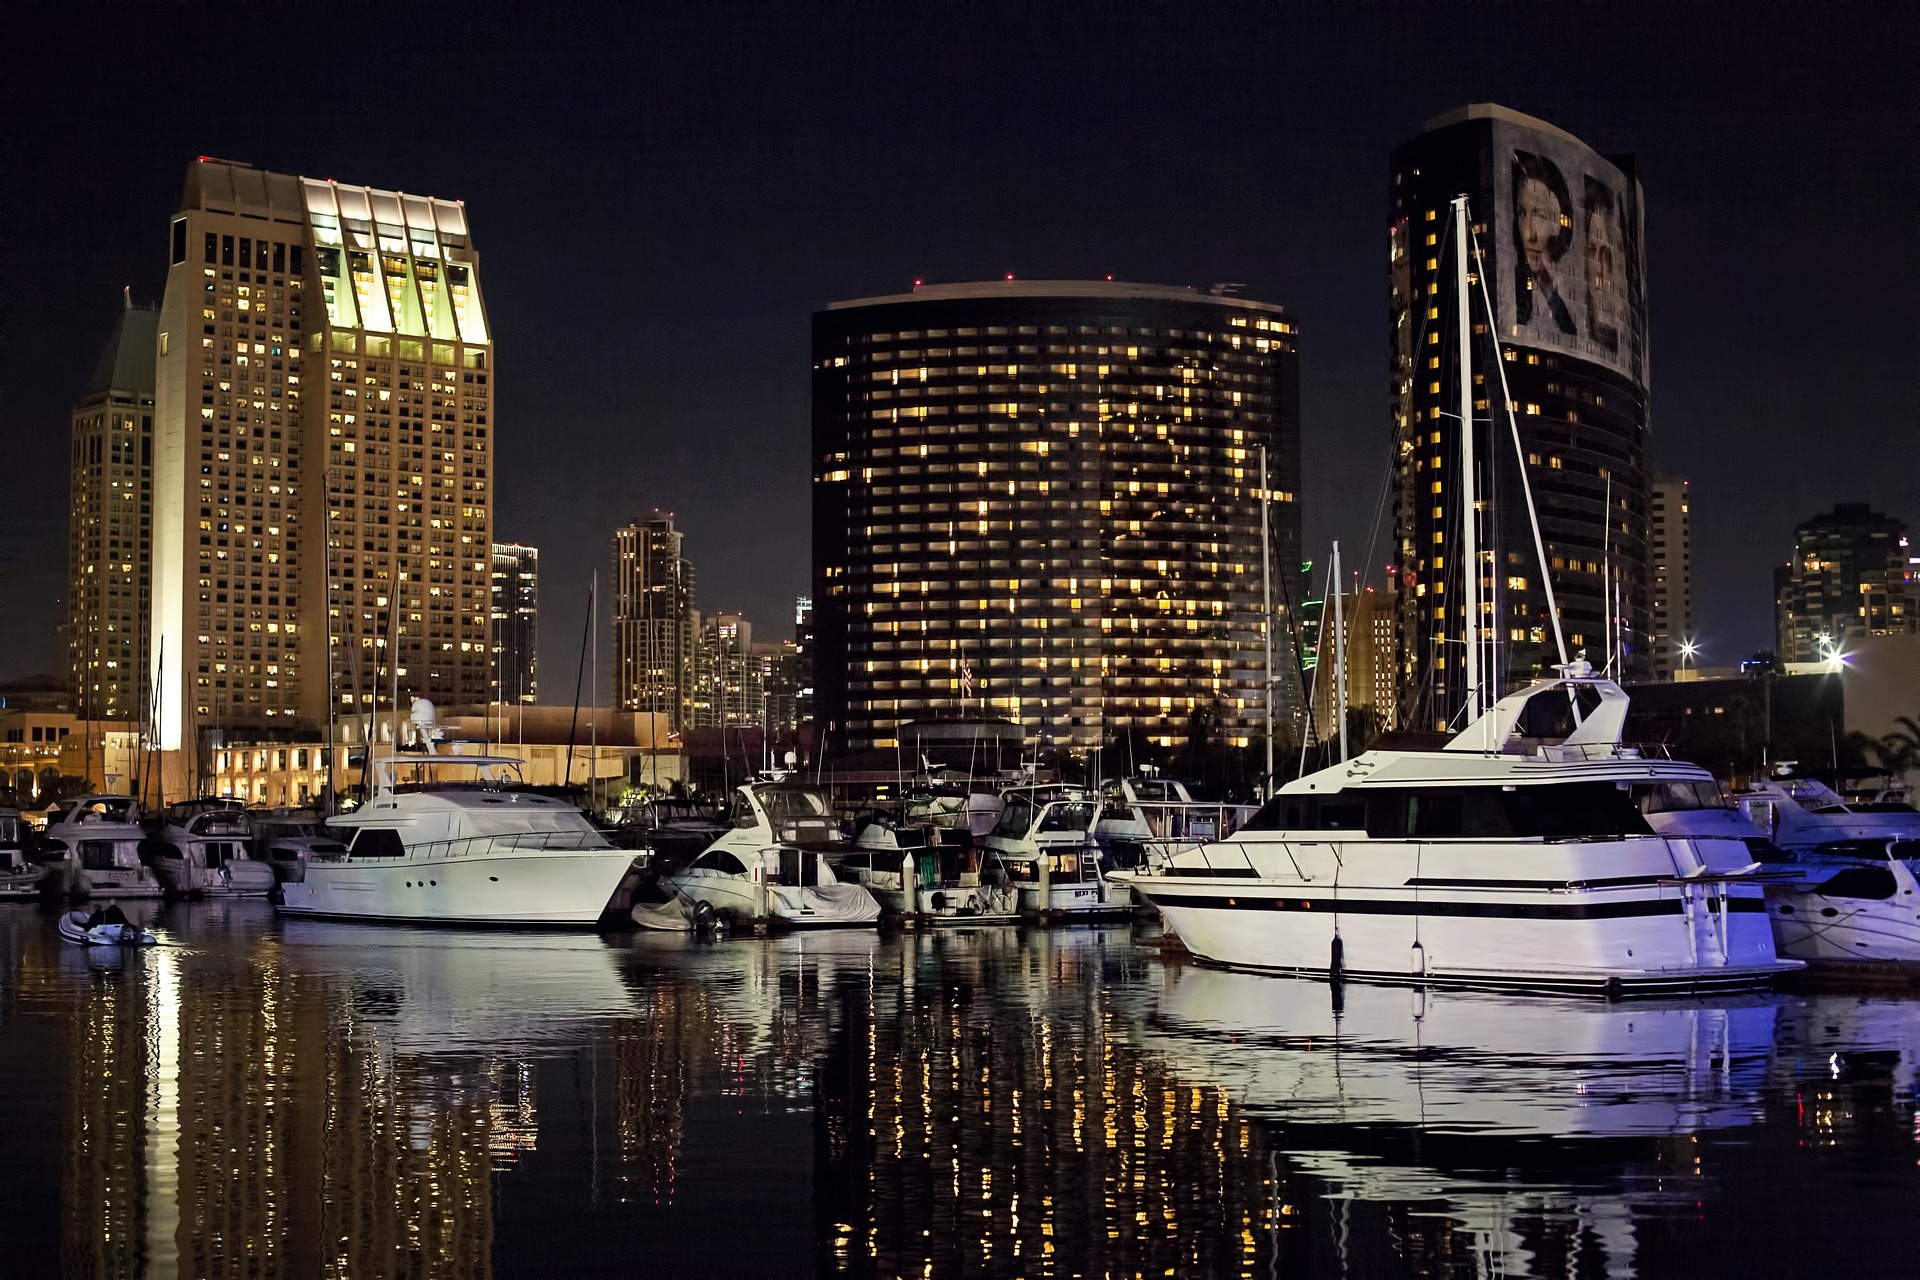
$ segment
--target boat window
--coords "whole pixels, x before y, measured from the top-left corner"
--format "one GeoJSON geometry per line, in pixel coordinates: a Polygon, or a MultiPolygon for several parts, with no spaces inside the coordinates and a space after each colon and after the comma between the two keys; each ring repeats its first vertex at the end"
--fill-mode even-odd
{"type": "Polygon", "coordinates": [[[1549,839],[1601,838],[1651,834],[1651,830],[1628,791],[1605,781],[1521,786],[1512,791],[1498,792],[1514,826],[1514,834],[1549,839]]]}
{"type": "Polygon", "coordinates": [[[996,836],[1016,837],[1025,835],[1032,823],[1033,805],[1025,796],[1011,795],[1005,799],[1005,806],[994,830],[996,836]]]}
{"type": "Polygon", "coordinates": [[[1087,802],[1062,802],[1048,806],[1044,812],[1040,829],[1045,832],[1086,831],[1094,818],[1094,806],[1087,802]]]}
{"type": "Polygon", "coordinates": [[[1893,873],[1884,866],[1847,867],[1820,884],[1815,891],[1824,896],[1858,899],[1885,900],[1894,896],[1897,886],[1893,873]]]}
{"type": "Polygon", "coordinates": [[[747,868],[734,854],[725,850],[711,850],[692,863],[692,868],[710,870],[729,875],[741,875],[746,873],[747,868]]]}
{"type": "Polygon", "coordinates": [[[1322,795],[1292,793],[1276,796],[1255,813],[1240,829],[1258,831],[1364,830],[1368,828],[1369,801],[1366,797],[1341,793],[1322,795]]]}
{"type": "Polygon", "coordinates": [[[1920,839],[1904,839],[1890,842],[1887,849],[1887,857],[1904,861],[1920,859],[1920,839]]]}
{"type": "Polygon", "coordinates": [[[108,870],[116,867],[116,841],[107,841],[84,840],[80,842],[79,853],[82,867],[89,870],[108,870]]]}
{"type": "Polygon", "coordinates": [[[776,823],[786,820],[827,816],[830,811],[823,796],[809,790],[770,789],[759,793],[759,797],[771,820],[776,823]]]}
{"type": "Polygon", "coordinates": [[[358,830],[351,847],[351,855],[356,858],[371,857],[400,857],[405,855],[404,845],[397,830],[387,828],[363,827],[358,830]]]}
{"type": "Polygon", "coordinates": [[[1717,785],[1711,781],[1670,780],[1635,787],[1635,792],[1642,812],[1648,814],[1730,808],[1717,785]]]}

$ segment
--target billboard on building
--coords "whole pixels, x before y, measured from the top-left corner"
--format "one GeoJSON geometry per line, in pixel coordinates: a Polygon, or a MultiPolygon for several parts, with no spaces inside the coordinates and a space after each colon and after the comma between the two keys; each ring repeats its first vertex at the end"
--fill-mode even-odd
{"type": "Polygon", "coordinates": [[[1497,121],[1493,130],[1495,281],[1502,339],[1522,345],[1556,350],[1609,367],[1641,384],[1646,381],[1645,261],[1641,193],[1637,182],[1593,151],[1569,137],[1497,121]]]}

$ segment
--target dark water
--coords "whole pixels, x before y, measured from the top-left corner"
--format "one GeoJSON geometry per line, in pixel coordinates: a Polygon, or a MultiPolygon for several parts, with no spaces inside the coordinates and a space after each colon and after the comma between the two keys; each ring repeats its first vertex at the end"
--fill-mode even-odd
{"type": "Polygon", "coordinates": [[[1920,1003],[1874,996],[1799,995],[1615,1006],[1351,988],[1336,1019],[1326,986],[1164,962],[1149,930],[977,931],[887,938],[846,934],[695,945],[679,939],[435,932],[280,921],[262,904],[151,907],[168,945],[113,962],[59,942],[52,915],[27,904],[0,907],[0,1268],[8,1276],[778,1275],[1489,1276],[1916,1275],[1920,1192],[1916,1114],[1920,1003]]]}

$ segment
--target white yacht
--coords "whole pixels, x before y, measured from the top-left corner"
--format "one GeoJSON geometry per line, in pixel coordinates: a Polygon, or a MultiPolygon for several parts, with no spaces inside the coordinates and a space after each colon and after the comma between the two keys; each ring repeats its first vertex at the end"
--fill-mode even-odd
{"type": "Polygon", "coordinates": [[[570,804],[524,786],[516,759],[437,752],[428,736],[426,751],[394,753],[374,761],[375,793],[361,808],[332,818],[331,827],[351,839],[342,854],[327,856],[315,850],[301,878],[283,884],[280,910],[288,915],[346,917],[400,922],[545,926],[595,924],[634,858],[631,851],[616,849],[570,804]]]}
{"type": "Polygon", "coordinates": [[[149,864],[167,893],[182,896],[266,896],[274,889],[275,877],[270,865],[252,859],[246,844],[252,833],[244,808],[237,801],[206,798],[168,805],[161,827],[147,847],[149,864]]]}
{"type": "Polygon", "coordinates": [[[1160,872],[1122,873],[1195,954],[1228,966],[1382,981],[1550,989],[1616,994],[1758,986],[1802,965],[1778,955],[1766,914],[1761,867],[1741,841],[1658,836],[1633,801],[1631,788],[1656,781],[1712,782],[1698,766],[1644,757],[1619,742],[1629,699],[1619,687],[1576,660],[1552,678],[1503,698],[1439,751],[1376,750],[1289,783],[1232,838],[1176,857],[1160,872]]]}
{"type": "MultiPolygon", "coordinates": [[[[1916,883],[1914,860],[1920,858],[1920,841],[1862,838],[1814,841],[1797,850],[1783,849],[1765,835],[1711,783],[1670,780],[1634,788],[1650,826],[1661,835],[1688,838],[1698,847],[1715,840],[1746,850],[1765,866],[1767,911],[1778,952],[1785,956],[1825,966],[1852,963],[1920,963],[1920,883],[1916,883]]],[[[1793,822],[1803,832],[1815,824],[1793,822]]]]}
{"type": "Polygon", "coordinates": [[[163,895],[162,885],[142,858],[142,845],[147,838],[138,803],[129,796],[89,795],[50,808],[44,837],[48,846],[46,883],[53,891],[80,898],[156,898],[163,895]]]}
{"type": "Polygon", "coordinates": [[[1735,797],[1738,807],[1756,829],[1792,853],[1818,852],[1822,847],[1860,841],[1878,845],[1890,840],[1920,840],[1920,812],[1897,798],[1850,802],[1817,779],[1783,774],[1756,782],[1735,797]]]}
{"type": "Polygon", "coordinates": [[[27,828],[19,812],[16,808],[0,808],[0,900],[33,898],[38,895],[46,870],[30,861],[26,852],[27,828]]]}
{"type": "Polygon", "coordinates": [[[882,906],[864,886],[841,883],[828,858],[845,850],[843,835],[824,791],[794,783],[762,781],[738,787],[732,826],[682,871],[661,878],[661,888],[676,897],[745,919],[775,918],[792,927],[874,927],[882,906]]]}
{"type": "Polygon", "coordinates": [[[975,846],[966,827],[911,825],[912,809],[904,817],[878,811],[856,821],[853,849],[839,861],[838,877],[865,886],[887,909],[935,924],[998,924],[1018,922],[1020,912],[1019,893],[998,856],[975,846]]]}
{"type": "Polygon", "coordinates": [[[1067,785],[1030,785],[1002,791],[1003,808],[993,830],[976,841],[983,850],[995,856],[1006,868],[1024,912],[1071,919],[1129,914],[1135,904],[1132,892],[1122,879],[1109,878],[1101,873],[1101,851],[1093,833],[1098,804],[1086,789],[1067,785]]]}

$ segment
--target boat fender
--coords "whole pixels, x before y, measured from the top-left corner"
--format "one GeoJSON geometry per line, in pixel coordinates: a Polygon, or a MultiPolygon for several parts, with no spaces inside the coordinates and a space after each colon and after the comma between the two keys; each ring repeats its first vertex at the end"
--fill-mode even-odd
{"type": "Polygon", "coordinates": [[[1424,976],[1426,972],[1426,957],[1423,944],[1416,940],[1412,946],[1412,958],[1411,971],[1414,976],[1424,976]]]}
{"type": "Polygon", "coordinates": [[[1344,945],[1340,936],[1336,933],[1332,939],[1330,956],[1329,975],[1330,981],[1337,983],[1343,980],[1344,972],[1344,945]]]}

